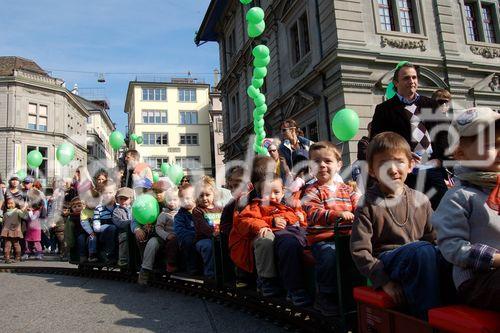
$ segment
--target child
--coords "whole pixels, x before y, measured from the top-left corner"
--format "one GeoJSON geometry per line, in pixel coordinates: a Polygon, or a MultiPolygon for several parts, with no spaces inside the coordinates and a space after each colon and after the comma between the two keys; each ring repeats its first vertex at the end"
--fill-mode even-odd
{"type": "Polygon", "coordinates": [[[116,190],[116,186],[114,182],[110,180],[100,184],[102,201],[95,209],[93,213],[93,218],[92,227],[97,236],[100,250],[103,261],[107,264],[111,264],[116,263],[115,243],[116,244],[115,240],[117,233],[117,228],[113,223],[112,217],[116,205],[115,200],[116,190]]]}
{"type": "Polygon", "coordinates": [[[189,274],[194,275],[198,273],[197,262],[197,253],[194,245],[195,237],[195,232],[193,216],[192,212],[196,205],[194,194],[194,188],[190,183],[180,186],[178,194],[180,201],[180,208],[174,219],[174,232],[177,238],[180,249],[189,274]]]}
{"type": "Polygon", "coordinates": [[[265,179],[257,183],[256,187],[259,197],[255,199],[236,216],[230,236],[229,242],[231,257],[236,265],[247,272],[253,272],[255,265],[260,286],[260,290],[264,297],[276,296],[279,292],[278,284],[276,280],[278,273],[276,269],[274,251],[274,242],[275,236],[273,232],[285,229],[287,225],[299,224],[300,219],[292,208],[287,207],[281,203],[284,195],[284,187],[281,177],[273,173],[271,179],[265,179]]]}
{"type": "Polygon", "coordinates": [[[4,240],[4,256],[6,264],[21,260],[21,250],[20,241],[23,237],[23,234],[21,230],[21,219],[28,217],[26,213],[27,206],[25,205],[22,210],[16,207],[15,199],[8,195],[5,202],[3,226],[1,236],[4,240]],[[14,247],[15,261],[10,259],[11,251],[12,247],[14,247]]]}
{"type": "Polygon", "coordinates": [[[499,195],[500,183],[500,115],[489,108],[474,108],[463,111],[452,123],[459,135],[459,144],[454,153],[456,159],[462,164],[455,167],[455,174],[459,181],[456,186],[447,192],[432,218],[432,224],[437,229],[438,244],[443,256],[453,264],[453,278],[460,300],[472,306],[499,311],[500,307],[500,218],[499,211],[500,199],[499,195]]]}
{"type": "Polygon", "coordinates": [[[131,207],[132,201],[134,197],[134,191],[130,188],[126,187],[122,187],[116,192],[117,203],[113,213],[112,221],[118,230],[119,251],[118,258],[118,266],[123,267],[128,266],[128,254],[129,250],[128,243],[128,238],[127,234],[129,229],[132,222],[132,212],[131,207]]]}
{"type": "Polygon", "coordinates": [[[174,218],[179,209],[179,203],[178,190],[175,188],[171,188],[165,192],[165,204],[167,204],[158,218],[155,230],[158,237],[164,241],[164,245],[167,261],[166,271],[170,273],[177,271],[177,260],[179,249],[177,239],[174,230],[174,218]]]}
{"type": "Polygon", "coordinates": [[[217,194],[216,187],[214,179],[208,176],[203,176],[196,186],[195,191],[197,195],[196,204],[197,204],[193,211],[193,216],[195,232],[196,248],[202,257],[204,265],[204,276],[211,278],[215,277],[214,265],[214,261],[211,237],[219,235],[220,220],[222,209],[214,204],[217,194]]]}
{"type": "Polygon", "coordinates": [[[94,189],[91,189],[80,194],[83,198],[84,206],[80,218],[80,222],[82,227],[86,233],[83,233],[78,236],[78,245],[80,253],[80,262],[83,263],[87,261],[92,262],[98,262],[97,249],[97,237],[96,232],[93,227],[93,223],[94,209],[100,205],[101,198],[98,192],[94,189]],[[87,257],[86,244],[88,242],[88,259],[87,257]]]}
{"type": "Polygon", "coordinates": [[[57,240],[60,259],[63,261],[67,256],[67,248],[64,235],[65,231],[65,220],[69,217],[70,213],[70,206],[69,202],[63,202],[62,206],[62,210],[61,214],[54,214],[51,220],[52,222],[51,228],[57,240]]]}
{"type": "Polygon", "coordinates": [[[28,218],[26,221],[26,234],[25,238],[26,246],[26,250],[25,255],[27,256],[31,253],[33,248],[36,253],[36,260],[43,260],[43,252],[41,243],[42,231],[41,218],[42,208],[43,204],[42,193],[36,189],[32,189],[29,193],[28,197],[29,203],[28,214],[28,218]]]}
{"type": "MultiPolygon", "coordinates": [[[[65,223],[65,238],[68,248],[75,246],[76,241],[83,233],[85,236],[85,231],[81,225],[81,213],[84,207],[84,203],[80,199],[78,196],[72,196],[74,194],[71,194],[67,196],[67,200],[71,197],[70,203],[70,214],[65,223]]],[[[78,248],[79,255],[82,251],[85,255],[86,249],[84,246],[82,249],[78,248]]]]}
{"type": "Polygon", "coordinates": [[[406,303],[413,314],[421,318],[427,318],[427,310],[440,305],[440,298],[437,251],[434,245],[435,235],[430,220],[432,211],[430,202],[424,194],[409,188],[405,183],[408,173],[413,169],[412,153],[406,140],[398,134],[391,132],[383,132],[373,138],[367,150],[367,159],[370,175],[376,179],[376,184],[366,191],[362,204],[357,208],[351,236],[351,251],[354,262],[361,273],[370,279],[374,288],[381,288],[399,305],[406,303]]]}
{"type": "Polygon", "coordinates": [[[312,145],[309,150],[310,158],[317,166],[316,175],[316,181],[304,190],[303,207],[307,214],[307,220],[310,227],[309,231],[312,236],[308,239],[312,245],[312,252],[316,262],[315,266],[317,283],[317,292],[314,307],[327,317],[338,313],[337,298],[338,300],[335,245],[331,228],[321,228],[333,225],[337,219],[341,219],[345,222],[352,223],[354,217],[353,213],[356,207],[359,196],[351,187],[341,182],[336,181],[335,176],[342,166],[341,154],[331,142],[322,141],[312,145]]]}

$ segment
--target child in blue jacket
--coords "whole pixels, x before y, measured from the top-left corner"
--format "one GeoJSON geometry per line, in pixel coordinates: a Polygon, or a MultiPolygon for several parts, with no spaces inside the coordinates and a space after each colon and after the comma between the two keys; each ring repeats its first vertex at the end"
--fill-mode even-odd
{"type": "Polygon", "coordinates": [[[174,218],[174,231],[177,237],[180,249],[187,267],[188,273],[194,274],[198,273],[197,260],[198,255],[195,246],[195,233],[194,222],[192,212],[196,205],[193,186],[189,184],[185,184],[180,188],[178,193],[181,207],[174,218]]]}

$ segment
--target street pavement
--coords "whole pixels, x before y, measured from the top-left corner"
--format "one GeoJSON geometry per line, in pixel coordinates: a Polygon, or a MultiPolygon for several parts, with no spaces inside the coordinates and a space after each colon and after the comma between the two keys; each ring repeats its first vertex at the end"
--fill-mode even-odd
{"type": "Polygon", "coordinates": [[[0,273],[0,326],[2,332],[152,332],[198,332],[202,333],[213,332],[255,332],[264,333],[285,332],[272,324],[239,311],[200,299],[162,290],[150,288],[142,289],[134,284],[105,280],[52,275],[0,273]]]}

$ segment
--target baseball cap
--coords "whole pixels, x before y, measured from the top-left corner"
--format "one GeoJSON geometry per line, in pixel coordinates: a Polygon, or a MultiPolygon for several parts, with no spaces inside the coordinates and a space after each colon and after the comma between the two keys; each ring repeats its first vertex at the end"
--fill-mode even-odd
{"type": "Polygon", "coordinates": [[[30,176],[26,176],[24,180],[23,179],[23,183],[33,183],[34,181],[34,179],[30,176]]]}
{"type": "Polygon", "coordinates": [[[468,109],[461,111],[457,111],[458,113],[452,122],[452,124],[458,133],[460,137],[469,137],[474,136],[478,134],[485,129],[500,119],[500,114],[494,111],[490,108],[484,107],[476,107],[468,109]]]}
{"type": "Polygon", "coordinates": [[[132,198],[134,197],[134,193],[133,189],[126,187],[122,187],[117,190],[116,197],[121,197],[132,198]]]}

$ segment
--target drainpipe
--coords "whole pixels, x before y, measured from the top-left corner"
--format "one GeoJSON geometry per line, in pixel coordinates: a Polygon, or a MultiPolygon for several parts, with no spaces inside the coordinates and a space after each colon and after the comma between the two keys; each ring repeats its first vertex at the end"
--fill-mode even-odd
{"type": "MultiPolygon", "coordinates": [[[[319,5],[318,0],[315,0],[315,15],[317,27],[317,31],[319,43],[320,61],[323,60],[323,48],[321,28],[320,18],[319,11],[319,5]]],[[[327,135],[328,141],[332,141],[332,135],[330,125],[329,113],[328,98],[325,96],[322,97],[325,111],[325,119],[327,131],[327,135]]],[[[323,92],[326,88],[326,78],[325,73],[321,72],[321,76],[323,92]]]]}
{"type": "MultiPolygon", "coordinates": [[[[8,139],[9,139],[6,132],[5,143],[5,157],[6,167],[4,176],[7,177],[8,177],[7,173],[8,171],[8,139]]],[[[9,114],[10,110],[9,106],[10,96],[10,87],[11,86],[7,85],[7,114],[6,127],[10,126],[9,125],[9,114]]]]}

